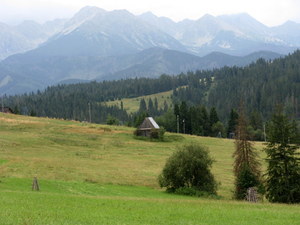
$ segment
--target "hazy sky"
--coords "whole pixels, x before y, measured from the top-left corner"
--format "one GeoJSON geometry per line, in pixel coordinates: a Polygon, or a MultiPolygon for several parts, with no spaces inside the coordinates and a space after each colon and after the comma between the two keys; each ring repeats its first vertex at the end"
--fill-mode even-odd
{"type": "Polygon", "coordinates": [[[219,15],[241,13],[246,12],[261,22],[267,25],[272,26],[281,24],[288,20],[292,20],[296,22],[300,22],[300,0],[184,0],[180,1],[174,0],[0,0],[0,21],[6,23],[15,24],[25,19],[30,19],[42,22],[56,18],[69,18],[81,8],[87,5],[100,7],[107,10],[120,9],[126,9],[135,14],[140,14],[144,12],[151,11],[158,16],[165,16],[177,21],[187,18],[192,19],[197,19],[206,14],[210,14],[215,16],[219,15]]]}

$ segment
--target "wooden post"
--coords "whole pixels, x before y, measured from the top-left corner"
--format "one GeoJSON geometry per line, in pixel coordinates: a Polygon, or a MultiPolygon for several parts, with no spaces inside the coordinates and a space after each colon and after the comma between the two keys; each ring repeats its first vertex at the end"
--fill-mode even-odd
{"type": "Polygon", "coordinates": [[[258,196],[256,188],[252,187],[251,187],[247,189],[246,199],[247,201],[255,203],[258,202],[258,196]]]}
{"type": "Polygon", "coordinates": [[[33,178],[32,189],[34,191],[39,191],[39,186],[38,182],[37,177],[35,177],[33,178]]]}

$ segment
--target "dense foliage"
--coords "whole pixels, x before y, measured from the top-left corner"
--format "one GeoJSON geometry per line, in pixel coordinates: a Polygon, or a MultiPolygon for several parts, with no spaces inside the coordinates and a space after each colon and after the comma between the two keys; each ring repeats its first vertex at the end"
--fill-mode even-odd
{"type": "Polygon", "coordinates": [[[273,116],[268,128],[268,143],[265,149],[267,156],[267,160],[268,164],[266,185],[267,197],[270,202],[292,203],[300,203],[300,161],[298,149],[299,149],[299,137],[297,128],[294,123],[289,120],[287,116],[283,114],[281,110],[278,110],[273,116]]]}
{"type": "MultiPolygon", "coordinates": [[[[81,120],[87,120],[91,118],[92,122],[105,123],[109,114],[116,118],[122,123],[133,121],[134,115],[130,115],[121,107],[104,105],[106,101],[135,97],[173,90],[173,106],[185,102],[186,106],[181,105],[181,111],[192,109],[184,115],[193,119],[179,118],[179,128],[181,132],[204,135],[217,135],[219,131],[223,129],[218,120],[224,124],[228,124],[227,134],[222,136],[227,136],[234,131],[235,115],[228,116],[232,109],[237,109],[240,98],[244,100],[248,110],[246,114],[251,116],[252,133],[256,135],[256,139],[262,139],[263,122],[270,118],[276,104],[283,104],[285,112],[291,117],[300,120],[300,106],[299,102],[300,90],[300,50],[293,54],[273,61],[258,60],[257,62],[243,68],[235,67],[226,67],[214,70],[190,72],[176,76],[163,75],[156,79],[142,78],[75,84],[50,87],[41,92],[9,97],[4,97],[4,104],[22,114],[81,120]],[[201,119],[195,113],[201,112],[203,118],[210,115],[200,106],[205,106],[207,110],[217,112],[218,117],[208,118],[209,124],[204,124],[199,128],[191,125],[197,120],[201,119]],[[214,130],[212,123],[216,124],[214,130]],[[87,106],[89,102],[91,107],[87,106]]],[[[160,116],[168,111],[171,105],[165,105],[164,109],[157,109],[157,103],[153,99],[142,106],[153,116],[160,116]]]]}
{"type": "Polygon", "coordinates": [[[107,106],[103,103],[107,101],[129,97],[134,97],[156,93],[171,90],[175,87],[180,86],[185,84],[187,78],[183,76],[169,76],[163,75],[158,79],[143,78],[137,79],[131,79],[115,81],[108,81],[66,85],[60,85],[48,88],[42,92],[38,91],[37,93],[26,94],[19,96],[6,97],[4,100],[6,105],[8,105],[17,112],[27,115],[45,116],[49,117],[71,119],[83,121],[84,120],[89,121],[90,115],[91,113],[91,121],[98,123],[105,123],[109,115],[115,117],[122,122],[130,121],[130,117],[122,107],[112,106],[107,106]]]}
{"type": "Polygon", "coordinates": [[[161,187],[166,187],[168,191],[172,192],[176,192],[176,190],[184,188],[216,194],[217,185],[213,175],[210,170],[212,165],[213,161],[209,154],[208,150],[204,147],[199,145],[194,144],[190,144],[185,146],[181,148],[172,155],[167,161],[159,178],[159,183],[161,187]]]}
{"type": "Polygon", "coordinates": [[[241,99],[243,99],[247,108],[247,114],[257,111],[261,113],[264,119],[270,118],[276,104],[283,104],[286,112],[290,116],[299,119],[300,117],[300,50],[294,53],[285,57],[271,61],[266,61],[262,59],[245,67],[225,67],[221,69],[211,71],[210,74],[211,79],[203,79],[204,74],[199,72],[194,74],[195,80],[190,79],[186,87],[174,92],[174,98],[197,104],[203,104],[209,107],[215,107],[219,114],[221,120],[226,119],[228,114],[232,108],[237,108],[241,99]]]}

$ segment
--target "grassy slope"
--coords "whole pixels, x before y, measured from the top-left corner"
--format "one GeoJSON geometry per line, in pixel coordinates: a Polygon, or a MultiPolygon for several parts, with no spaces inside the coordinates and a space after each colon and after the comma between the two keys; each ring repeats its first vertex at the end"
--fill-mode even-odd
{"type": "MultiPolygon", "coordinates": [[[[220,195],[230,199],[233,180],[232,171],[232,161],[233,141],[224,139],[198,137],[186,135],[166,134],[166,142],[152,142],[133,138],[133,128],[117,127],[75,122],[9,115],[2,116],[0,118],[0,159],[5,160],[0,167],[0,175],[11,177],[29,178],[36,176],[44,179],[90,181],[101,183],[140,185],[158,188],[157,177],[165,162],[166,158],[170,156],[177,146],[192,142],[200,143],[209,147],[211,154],[216,159],[213,169],[216,179],[222,183],[219,190],[220,195]]],[[[257,143],[258,148],[262,146],[257,143]]]]}
{"type": "Polygon", "coordinates": [[[121,101],[123,102],[123,106],[125,110],[129,113],[133,113],[138,111],[139,109],[140,100],[144,98],[147,104],[148,104],[148,100],[151,98],[154,104],[154,100],[156,96],[158,103],[158,108],[164,108],[164,101],[166,101],[169,107],[172,105],[171,94],[172,96],[173,91],[166,91],[168,92],[163,92],[155,94],[133,98],[126,98],[119,100],[111,101],[104,103],[109,106],[115,105],[119,107],[121,107],[121,101]]]}
{"type": "MultiPolygon", "coordinates": [[[[132,135],[133,129],[125,127],[113,127],[75,122],[0,114],[0,224],[221,224],[267,224],[295,224],[300,221],[299,206],[288,206],[272,204],[251,204],[230,201],[233,180],[232,171],[232,158],[233,144],[231,140],[167,134],[167,142],[152,142],[134,139],[132,135]],[[218,161],[214,164],[213,171],[217,180],[221,182],[219,193],[224,199],[220,200],[209,200],[170,195],[161,191],[158,187],[156,179],[162,168],[166,159],[177,146],[194,141],[208,146],[212,155],[218,161]],[[41,192],[30,192],[32,176],[37,176],[40,180],[41,192]]],[[[256,143],[256,147],[262,149],[261,143],[256,143]]]]}

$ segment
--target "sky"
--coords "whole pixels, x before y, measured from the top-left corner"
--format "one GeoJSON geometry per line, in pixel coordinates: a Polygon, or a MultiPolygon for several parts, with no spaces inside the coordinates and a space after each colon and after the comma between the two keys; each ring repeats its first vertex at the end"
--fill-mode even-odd
{"type": "Polygon", "coordinates": [[[274,26],[282,24],[288,20],[291,20],[300,23],[300,0],[179,0],[92,0],[0,0],[0,21],[9,24],[17,24],[24,20],[34,20],[41,23],[58,18],[69,18],[86,5],[102,8],[106,10],[125,9],[136,15],[149,11],[153,12],[155,15],[168,17],[175,21],[179,21],[185,19],[198,19],[206,14],[210,14],[214,16],[228,14],[247,13],[266,25],[270,26],[274,26]]]}

